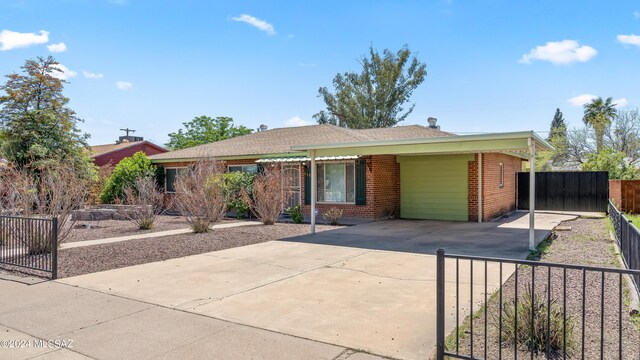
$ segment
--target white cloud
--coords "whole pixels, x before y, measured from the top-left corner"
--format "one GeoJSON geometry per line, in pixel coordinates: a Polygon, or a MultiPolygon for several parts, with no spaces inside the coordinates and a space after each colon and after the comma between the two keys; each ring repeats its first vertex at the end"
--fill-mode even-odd
{"type": "Polygon", "coordinates": [[[59,71],[54,71],[51,75],[56,78],[63,80],[67,80],[70,78],[77,76],[77,72],[76,72],[61,64],[58,64],[53,66],[61,71],[57,72],[59,71]]]}
{"type": "Polygon", "coordinates": [[[625,45],[631,45],[640,46],[640,35],[630,34],[628,35],[617,35],[617,41],[625,45]]]}
{"type": "Polygon", "coordinates": [[[2,30],[0,33],[0,51],[5,51],[14,49],[19,48],[23,48],[38,44],[43,44],[48,42],[49,40],[48,36],[49,32],[42,30],[39,33],[39,35],[35,33],[21,33],[8,30],[2,30]]]}
{"type": "Polygon", "coordinates": [[[285,124],[286,126],[293,127],[310,125],[312,123],[310,122],[302,119],[298,116],[294,116],[286,121],[285,124]]]}
{"type": "Polygon", "coordinates": [[[87,71],[83,71],[83,75],[85,78],[92,79],[102,79],[104,75],[101,73],[95,73],[87,71]]]}
{"type": "Polygon", "coordinates": [[[233,17],[232,20],[240,22],[243,22],[255,27],[271,36],[277,34],[272,24],[269,23],[264,20],[259,19],[253,16],[246,14],[242,14],[237,17],[233,17]]]}
{"type": "Polygon", "coordinates": [[[124,91],[129,90],[133,87],[133,84],[131,82],[123,81],[117,81],[116,83],[116,87],[119,89],[124,91]]]}
{"type": "Polygon", "coordinates": [[[548,61],[557,65],[561,65],[570,64],[576,62],[586,62],[593,58],[597,53],[596,49],[586,45],[580,45],[576,40],[563,40],[556,42],[549,42],[544,45],[538,46],[533,49],[527,54],[523,55],[519,62],[521,63],[530,64],[533,60],[548,61]]]}
{"type": "Polygon", "coordinates": [[[621,99],[617,99],[613,100],[614,105],[617,107],[626,107],[628,104],[628,100],[625,98],[619,98],[621,99]]]}
{"type": "Polygon", "coordinates": [[[50,52],[57,53],[63,52],[67,50],[67,47],[65,43],[63,42],[62,42],[55,44],[47,45],[47,48],[50,52]]]}
{"type": "Polygon", "coordinates": [[[590,102],[594,99],[598,97],[597,96],[592,94],[581,94],[576,96],[572,97],[567,100],[568,103],[574,106],[582,106],[590,102]]]}
{"type": "Polygon", "coordinates": [[[298,66],[303,67],[317,67],[317,64],[313,63],[298,63],[298,66]]]}

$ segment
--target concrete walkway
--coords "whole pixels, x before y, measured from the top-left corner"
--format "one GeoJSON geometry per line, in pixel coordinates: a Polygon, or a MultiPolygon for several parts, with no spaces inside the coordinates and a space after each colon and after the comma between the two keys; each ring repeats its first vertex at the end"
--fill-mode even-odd
{"type": "MultiPolygon", "coordinates": [[[[185,229],[180,229],[163,231],[134,235],[93,240],[70,242],[61,244],[60,249],[65,249],[88,246],[118,242],[131,240],[152,238],[183,234],[193,232],[189,227],[185,229]]],[[[211,226],[211,229],[220,229],[246,226],[261,225],[261,223],[253,221],[242,221],[240,222],[236,222],[224,224],[219,224],[211,226]]]]}
{"type": "Polygon", "coordinates": [[[373,360],[381,358],[340,347],[199,315],[54,282],[46,282],[30,285],[0,279],[0,337],[0,359],[225,359],[310,359],[373,360]],[[67,346],[43,345],[37,339],[56,341],[67,346]],[[19,340],[21,348],[9,347],[11,340],[19,340]]]}

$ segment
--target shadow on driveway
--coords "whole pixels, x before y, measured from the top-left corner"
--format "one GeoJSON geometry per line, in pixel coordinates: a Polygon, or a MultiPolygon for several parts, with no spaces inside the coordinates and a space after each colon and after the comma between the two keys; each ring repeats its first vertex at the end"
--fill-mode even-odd
{"type": "MultiPolygon", "coordinates": [[[[440,247],[449,253],[491,257],[514,258],[526,258],[528,254],[528,227],[529,217],[527,212],[516,212],[507,218],[484,223],[426,220],[388,220],[369,223],[318,233],[314,235],[306,235],[283,239],[285,241],[320,244],[380,250],[427,254],[435,254],[440,247]]],[[[536,243],[544,240],[559,222],[575,219],[574,215],[536,213],[536,243]]]]}

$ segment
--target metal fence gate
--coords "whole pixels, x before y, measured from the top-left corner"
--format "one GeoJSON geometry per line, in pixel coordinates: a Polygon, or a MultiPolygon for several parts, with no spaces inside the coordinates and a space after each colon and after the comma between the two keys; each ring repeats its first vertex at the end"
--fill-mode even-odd
{"type": "Polygon", "coordinates": [[[43,218],[12,216],[0,216],[0,265],[6,265],[1,268],[10,269],[14,267],[52,274],[51,275],[52,280],[57,278],[57,248],[58,238],[57,229],[58,223],[57,218],[43,218]]]}
{"type": "MultiPolygon", "coordinates": [[[[575,211],[607,212],[609,192],[608,172],[536,172],[535,177],[535,210],[575,211]]],[[[529,182],[530,173],[521,171],[517,176],[517,199],[518,209],[529,210],[529,182]]]]}

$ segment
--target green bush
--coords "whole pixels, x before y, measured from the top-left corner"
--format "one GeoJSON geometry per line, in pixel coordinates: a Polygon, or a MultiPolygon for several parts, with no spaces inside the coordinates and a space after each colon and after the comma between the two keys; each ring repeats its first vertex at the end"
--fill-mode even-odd
{"type": "Polygon", "coordinates": [[[238,218],[249,215],[250,207],[242,198],[241,193],[242,188],[246,189],[249,194],[251,194],[255,175],[253,174],[241,172],[224,173],[225,191],[226,205],[228,210],[235,210],[238,218]]]}
{"type": "Polygon", "coordinates": [[[303,223],[304,219],[304,218],[300,204],[295,206],[287,209],[291,219],[294,223],[299,224],[303,223]]]}
{"type": "Polygon", "coordinates": [[[107,204],[112,203],[117,200],[125,201],[125,189],[133,186],[137,178],[148,176],[154,176],[156,168],[151,163],[147,156],[144,152],[136,152],[133,156],[122,159],[115,167],[112,174],[107,180],[103,189],[100,195],[101,202],[107,204]]]}
{"type": "MultiPolygon", "coordinates": [[[[503,338],[506,342],[520,346],[524,346],[528,351],[545,352],[548,344],[551,351],[555,353],[563,350],[564,335],[563,330],[564,324],[562,307],[552,298],[549,307],[547,303],[547,293],[539,294],[533,299],[533,290],[529,284],[522,296],[520,296],[516,307],[515,301],[510,301],[503,304],[503,315],[502,324],[503,338]],[[517,317],[517,332],[514,324],[517,317]],[[532,320],[532,310],[534,315],[532,320]]],[[[571,317],[567,315],[566,324],[566,331],[567,351],[572,347],[572,342],[574,323],[571,317]]]]}

